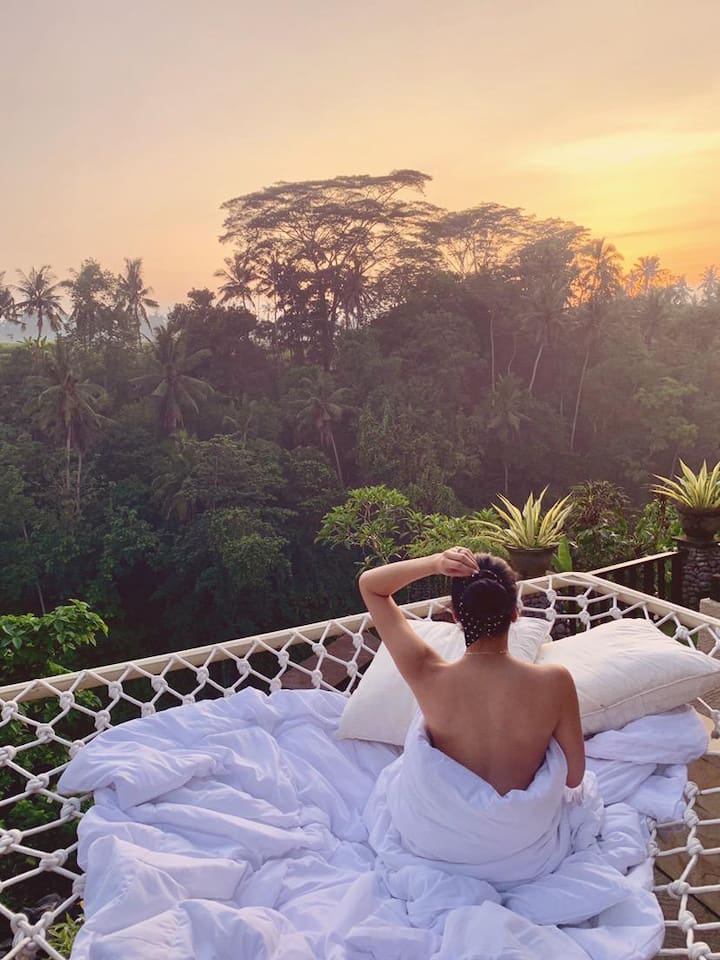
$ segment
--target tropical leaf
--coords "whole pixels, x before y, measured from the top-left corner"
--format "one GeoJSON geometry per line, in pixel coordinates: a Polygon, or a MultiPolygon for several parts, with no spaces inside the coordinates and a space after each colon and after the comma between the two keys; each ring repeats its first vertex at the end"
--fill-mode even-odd
{"type": "Polygon", "coordinates": [[[501,493],[497,496],[503,506],[494,505],[494,509],[501,523],[484,519],[478,520],[479,531],[494,543],[506,546],[534,549],[554,545],[561,538],[564,527],[572,508],[571,496],[568,495],[552,504],[543,514],[542,505],[547,491],[546,486],[537,497],[531,492],[522,508],[515,505],[501,493]]]}
{"type": "Polygon", "coordinates": [[[720,508],[720,462],[716,463],[710,471],[705,460],[696,474],[684,461],[680,460],[680,467],[681,473],[673,478],[669,478],[659,475],[653,475],[661,482],[650,487],[651,491],[658,495],[672,500],[688,508],[711,510],[720,508]]]}
{"type": "Polygon", "coordinates": [[[572,571],[573,567],[573,561],[570,546],[570,542],[566,536],[562,536],[559,541],[559,546],[553,559],[552,566],[555,571],[563,573],[572,571]]]}

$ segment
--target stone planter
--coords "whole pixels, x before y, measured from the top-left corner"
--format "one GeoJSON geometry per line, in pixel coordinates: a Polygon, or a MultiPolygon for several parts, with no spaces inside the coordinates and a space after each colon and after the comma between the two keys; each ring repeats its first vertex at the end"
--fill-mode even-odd
{"type": "Polygon", "coordinates": [[[511,565],[518,575],[519,579],[530,579],[545,575],[550,567],[554,553],[558,548],[559,544],[554,544],[546,547],[521,549],[521,548],[506,546],[511,565]]]}
{"type": "Polygon", "coordinates": [[[689,540],[699,542],[712,542],[716,533],[720,530],[720,508],[706,510],[685,507],[676,503],[676,508],[684,534],[689,540]]]}
{"type": "Polygon", "coordinates": [[[684,536],[674,538],[680,557],[679,569],[681,594],[679,602],[684,606],[697,610],[701,599],[714,596],[720,585],[720,542],[713,540],[692,540],[684,536]]]}

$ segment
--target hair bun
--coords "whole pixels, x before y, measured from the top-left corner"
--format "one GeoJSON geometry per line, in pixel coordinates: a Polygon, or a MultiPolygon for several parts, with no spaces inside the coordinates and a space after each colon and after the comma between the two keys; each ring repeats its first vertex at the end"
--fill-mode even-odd
{"type": "Polygon", "coordinates": [[[487,569],[480,569],[477,573],[472,576],[471,580],[491,580],[501,584],[500,578],[494,571],[487,569]]]}
{"type": "Polygon", "coordinates": [[[463,594],[464,595],[470,590],[474,588],[478,588],[483,591],[490,589],[493,593],[498,587],[503,593],[507,593],[505,587],[499,577],[491,571],[483,570],[469,578],[463,594]]]}
{"type": "Polygon", "coordinates": [[[486,576],[485,570],[469,579],[459,599],[459,609],[471,607],[480,602],[485,607],[488,601],[492,604],[504,605],[507,592],[499,578],[493,574],[486,576]]]}
{"type": "Polygon", "coordinates": [[[464,631],[466,646],[483,636],[493,636],[509,628],[517,602],[517,591],[514,573],[503,559],[482,553],[475,556],[479,569],[468,577],[452,578],[451,595],[454,612],[464,631]]]}

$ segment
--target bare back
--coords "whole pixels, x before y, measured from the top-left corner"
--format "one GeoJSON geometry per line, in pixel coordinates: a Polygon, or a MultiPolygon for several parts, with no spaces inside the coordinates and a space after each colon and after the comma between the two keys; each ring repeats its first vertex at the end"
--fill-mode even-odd
{"type": "Polygon", "coordinates": [[[430,736],[434,746],[487,781],[502,795],[513,789],[525,789],[530,783],[545,757],[551,739],[554,735],[568,758],[569,782],[578,777],[570,775],[572,752],[577,750],[578,735],[582,744],[582,736],[573,721],[573,711],[577,716],[577,702],[572,679],[568,686],[566,672],[555,667],[528,664],[508,656],[466,657],[455,663],[437,662],[415,691],[430,736]]]}
{"type": "MultiPolygon", "coordinates": [[[[570,672],[558,665],[534,665],[518,661],[507,653],[507,633],[485,633],[482,648],[488,655],[469,652],[459,661],[449,664],[413,630],[391,595],[407,584],[430,575],[468,578],[479,573],[477,558],[465,547],[453,547],[439,554],[392,563],[364,571],[359,580],[360,589],[375,626],[401,674],[414,693],[425,718],[428,733],[437,748],[487,781],[501,794],[528,787],[544,758],[551,738],[555,738],[567,758],[567,786],[580,785],[585,771],[585,756],[577,694],[570,672]]],[[[470,639],[473,646],[480,634],[470,639]]]]}

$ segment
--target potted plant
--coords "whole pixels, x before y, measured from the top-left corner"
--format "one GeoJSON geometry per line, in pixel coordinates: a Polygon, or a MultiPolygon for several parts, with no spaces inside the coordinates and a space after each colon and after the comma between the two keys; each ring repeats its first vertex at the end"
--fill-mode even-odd
{"type": "Polygon", "coordinates": [[[702,542],[712,542],[720,526],[720,461],[710,471],[705,460],[696,475],[681,459],[680,463],[681,473],[672,479],[655,475],[661,483],[651,486],[651,491],[674,502],[685,536],[690,540],[702,542]]]}
{"type": "Polygon", "coordinates": [[[536,498],[532,492],[522,508],[516,506],[502,495],[498,495],[502,505],[493,507],[501,522],[484,520],[479,522],[483,533],[492,541],[506,548],[512,565],[522,580],[544,575],[549,568],[554,554],[559,545],[565,522],[572,508],[569,495],[557,501],[543,513],[542,503],[547,487],[536,498]]]}

